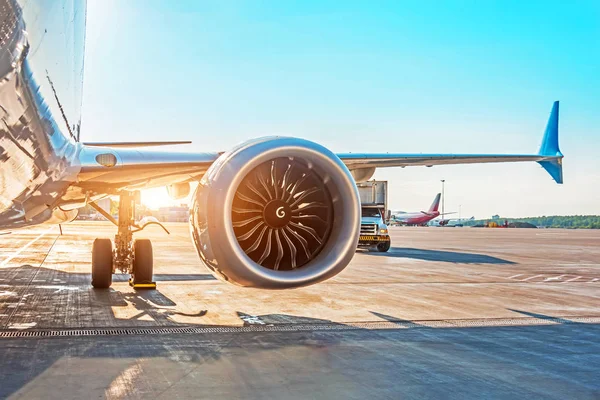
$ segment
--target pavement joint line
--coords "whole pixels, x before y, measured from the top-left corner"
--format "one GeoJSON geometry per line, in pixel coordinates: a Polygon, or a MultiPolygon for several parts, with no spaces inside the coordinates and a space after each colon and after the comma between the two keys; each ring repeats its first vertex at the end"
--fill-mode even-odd
{"type": "Polygon", "coordinates": [[[192,326],[150,327],[122,327],[88,328],[40,329],[0,329],[0,339],[23,338],[83,337],[88,336],[123,336],[146,335],[192,334],[233,333],[264,332],[305,332],[328,331],[384,330],[419,329],[493,327],[575,324],[600,324],[600,316],[566,316],[560,317],[534,318],[536,317],[518,318],[458,319],[411,321],[375,321],[339,323],[334,322],[324,323],[268,324],[253,324],[241,326],[207,325],[192,326]]]}
{"type": "Polygon", "coordinates": [[[529,281],[529,280],[539,277],[544,276],[544,274],[538,274],[540,275],[535,275],[528,278],[522,279],[521,282],[529,281]]]}
{"type": "MultiPolygon", "coordinates": [[[[38,274],[40,269],[46,260],[48,256],[54,247],[58,239],[59,239],[60,235],[57,235],[52,242],[50,247],[44,256],[44,257],[38,266],[35,272],[29,281],[24,287],[29,288],[34,281],[38,274]]],[[[23,293],[16,305],[13,309],[7,320],[5,324],[6,326],[10,326],[11,321],[17,312],[19,306],[23,304],[23,300],[27,293],[23,293]]],[[[34,241],[48,232],[55,227],[52,227],[37,238],[34,241]]]]}
{"type": "Polygon", "coordinates": [[[34,239],[29,242],[23,246],[6,259],[0,263],[0,268],[1,268],[7,265],[11,260],[15,258],[37,241],[39,239],[45,235],[53,229],[54,229],[54,226],[50,227],[50,228],[43,232],[34,239]]]}
{"type": "Polygon", "coordinates": [[[563,275],[556,276],[552,276],[544,279],[545,282],[549,281],[553,281],[562,280],[562,278],[567,274],[561,274],[563,275]]]}

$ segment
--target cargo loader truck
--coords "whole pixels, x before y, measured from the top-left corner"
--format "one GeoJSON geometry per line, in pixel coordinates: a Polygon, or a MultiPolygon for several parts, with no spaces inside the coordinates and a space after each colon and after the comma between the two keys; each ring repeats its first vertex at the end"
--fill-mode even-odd
{"type": "Polygon", "coordinates": [[[386,252],[390,249],[391,243],[386,220],[388,219],[387,194],[388,181],[373,181],[362,182],[357,184],[361,203],[361,226],[358,247],[381,252],[386,252]]]}

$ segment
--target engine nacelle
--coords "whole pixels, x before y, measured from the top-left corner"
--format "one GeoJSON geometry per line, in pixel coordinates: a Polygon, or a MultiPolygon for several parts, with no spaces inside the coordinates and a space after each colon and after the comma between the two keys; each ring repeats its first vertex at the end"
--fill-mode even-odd
{"type": "Polygon", "coordinates": [[[173,184],[166,186],[167,191],[170,198],[174,200],[178,200],[184,198],[188,196],[190,192],[190,184],[186,182],[180,183],[173,184]]]}
{"type": "Polygon", "coordinates": [[[373,167],[369,167],[371,168],[361,168],[353,169],[350,171],[354,179],[357,183],[365,182],[372,178],[377,168],[373,167]]]}
{"type": "Polygon", "coordinates": [[[320,145],[303,139],[272,137],[249,141],[220,156],[204,175],[194,195],[190,224],[193,241],[201,258],[217,278],[242,286],[273,289],[281,289],[310,285],[333,277],[347,266],[355,253],[360,229],[360,202],[354,179],[344,164],[336,155],[320,145]]]}

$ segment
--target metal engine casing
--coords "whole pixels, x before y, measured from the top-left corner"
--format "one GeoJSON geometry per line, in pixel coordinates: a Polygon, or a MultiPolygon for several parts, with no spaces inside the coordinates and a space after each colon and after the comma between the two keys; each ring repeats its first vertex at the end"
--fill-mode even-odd
{"type": "Polygon", "coordinates": [[[182,199],[188,196],[190,192],[190,185],[187,181],[182,183],[178,183],[169,185],[166,187],[168,195],[171,199],[176,200],[182,199]]]}
{"type": "Polygon", "coordinates": [[[267,137],[246,142],[221,155],[209,169],[200,182],[195,192],[190,213],[190,226],[192,239],[201,259],[217,278],[240,286],[270,289],[283,289],[311,285],[333,277],[348,265],[355,253],[360,229],[360,201],[354,179],[345,165],[336,155],[321,145],[302,139],[282,137],[267,137]],[[300,159],[312,169],[322,180],[331,197],[333,205],[333,221],[329,235],[321,251],[305,265],[289,271],[272,270],[255,263],[240,247],[232,226],[232,204],[239,185],[247,174],[262,163],[282,157],[300,159]]]}

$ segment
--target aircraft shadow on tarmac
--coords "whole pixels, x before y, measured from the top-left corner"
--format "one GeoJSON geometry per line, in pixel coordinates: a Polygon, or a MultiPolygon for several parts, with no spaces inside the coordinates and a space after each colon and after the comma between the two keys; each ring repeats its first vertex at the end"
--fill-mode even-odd
{"type": "MultiPolygon", "coordinates": [[[[34,266],[25,264],[18,267],[10,268],[0,268],[0,285],[8,280],[25,280],[29,277],[35,280],[44,281],[48,281],[48,283],[63,281],[75,281],[76,283],[91,282],[91,272],[73,272],[34,266]]],[[[159,274],[153,275],[155,281],[159,282],[178,281],[194,281],[217,280],[212,274],[159,274]]],[[[127,282],[130,276],[126,274],[113,274],[113,282],[127,282]]]]}
{"type": "Polygon", "coordinates": [[[411,320],[408,320],[399,318],[384,314],[373,311],[369,311],[369,313],[383,320],[393,323],[405,326],[415,326],[413,327],[419,326],[423,326],[411,320]]]}
{"type": "MultiPolygon", "coordinates": [[[[318,378],[325,371],[344,381],[344,393],[377,398],[377,388],[385,388],[381,395],[417,388],[414,398],[429,380],[454,382],[455,398],[480,396],[516,398],[532,389],[519,376],[536,374],[542,378],[570,371],[569,379],[563,379],[560,385],[567,385],[572,397],[582,397],[599,387],[595,380],[590,384],[590,371],[600,365],[595,354],[600,325],[579,324],[521,310],[511,310],[525,316],[554,321],[551,325],[439,328],[423,326],[416,322],[373,311],[371,321],[385,321],[398,324],[400,329],[373,330],[325,319],[277,313],[257,315],[236,311],[244,325],[329,325],[323,329],[276,332],[220,332],[209,334],[179,334],[88,336],[45,339],[0,339],[3,351],[0,366],[0,399],[21,392],[26,398],[29,390],[35,394],[57,379],[64,379],[66,371],[80,376],[76,387],[84,386],[110,398],[113,390],[143,388],[149,379],[157,390],[181,381],[183,387],[207,374],[209,384],[211,371],[218,376],[242,376],[254,381],[260,377],[276,374],[287,367],[299,371],[307,382],[318,378]],[[474,379],[489,362],[505,366],[503,373],[510,373],[515,388],[507,396],[505,380],[489,376],[485,379],[474,379]],[[577,362],[573,364],[572,353],[582,345],[588,348],[578,355],[577,362]],[[343,380],[346,370],[353,371],[349,376],[361,379],[343,380]],[[163,371],[168,371],[169,382],[161,382],[163,371]],[[199,371],[190,375],[189,370],[199,371]]],[[[17,322],[41,316],[39,328],[65,328],[75,319],[80,328],[156,327],[160,326],[203,325],[207,311],[201,310],[186,314],[174,309],[175,303],[161,291],[95,290],[89,286],[89,275],[25,265],[18,268],[0,269],[1,290],[15,294],[0,297],[0,314],[10,314],[9,322],[17,322]],[[174,316],[188,316],[186,324],[176,322],[174,316]],[[118,309],[125,311],[126,318],[118,317],[118,309]]],[[[443,398],[445,385],[437,385],[434,397],[443,398]]],[[[72,379],[61,386],[65,391],[75,387],[72,379]]],[[[230,383],[243,390],[245,379],[230,383]]],[[[0,316],[0,329],[8,325],[0,316]]]]}
{"type": "Polygon", "coordinates": [[[548,315],[529,312],[521,310],[512,309],[508,308],[508,310],[524,315],[528,317],[536,318],[537,319],[550,321],[561,324],[581,324],[581,322],[572,321],[566,318],[554,317],[548,315]]]}
{"type": "MultiPolygon", "coordinates": [[[[90,274],[78,272],[72,273],[59,270],[22,264],[21,267],[0,269],[0,281],[2,296],[0,296],[0,330],[18,326],[36,328],[82,328],[87,327],[176,326],[205,325],[207,321],[203,317],[210,311],[203,309],[181,312],[174,301],[160,291],[160,284],[158,290],[98,290],[92,288],[89,283],[90,274]],[[57,312],[56,305],[61,305],[63,311],[57,312]]],[[[345,324],[309,317],[282,314],[252,315],[238,310],[237,314],[244,325],[284,324],[305,324],[309,325],[322,324],[345,326],[345,324]]],[[[376,317],[391,322],[409,322],[400,319],[373,312],[376,317]]],[[[181,275],[190,280],[196,276],[181,275]]],[[[172,280],[173,276],[168,276],[168,280],[172,280]]]]}
{"type": "Polygon", "coordinates": [[[107,291],[90,289],[94,299],[111,307],[127,307],[130,305],[135,309],[136,313],[127,319],[130,321],[150,321],[154,324],[163,325],[187,325],[190,323],[182,324],[175,322],[172,317],[176,316],[195,317],[202,317],[207,314],[207,310],[200,310],[196,312],[186,313],[169,308],[178,305],[158,290],[148,290],[132,292],[122,292],[111,289],[107,291]]]}
{"type": "Polygon", "coordinates": [[[363,252],[369,256],[384,257],[390,257],[416,259],[420,260],[470,264],[516,264],[515,262],[483,254],[433,250],[425,249],[393,247],[386,253],[374,252],[363,252]]]}
{"type": "MultiPolygon", "coordinates": [[[[283,314],[250,315],[242,312],[236,312],[246,325],[282,324],[341,325],[342,329],[292,332],[221,332],[201,334],[124,335],[46,339],[6,339],[6,348],[0,368],[0,398],[37,393],[55,379],[65,379],[66,373],[79,374],[83,379],[76,382],[77,388],[88,387],[96,397],[99,389],[107,397],[147,397],[178,385],[185,390],[206,384],[206,396],[211,397],[210,389],[253,390],[260,383],[260,389],[278,388],[269,379],[305,381],[307,393],[312,393],[311,382],[321,382],[324,374],[329,381],[342,380],[343,386],[335,385],[329,393],[325,384],[317,390],[333,397],[383,397],[392,393],[405,393],[417,398],[426,390],[437,398],[501,398],[517,398],[529,393],[535,399],[540,380],[552,382],[560,378],[561,390],[575,398],[597,393],[599,386],[591,374],[599,362],[593,350],[599,347],[594,341],[599,331],[598,325],[582,324],[575,326],[561,323],[550,325],[444,328],[393,329],[379,330],[360,329],[344,330],[342,324],[323,319],[283,314]],[[496,376],[487,365],[491,363],[502,368],[496,376]],[[220,386],[211,380],[216,376],[224,378],[224,384],[220,386]],[[583,343],[590,351],[574,350],[583,343]],[[291,378],[285,373],[288,366],[293,373],[291,378]],[[573,362],[573,350],[577,355],[577,363],[573,362]],[[506,385],[508,375],[512,385],[506,385]],[[93,377],[85,374],[93,370],[93,377]],[[526,375],[531,379],[517,379],[526,375]]],[[[399,324],[412,322],[370,310],[376,318],[399,324]]],[[[74,380],[61,381],[61,390],[73,390],[74,380]]],[[[526,315],[531,313],[514,310],[526,315]]]]}
{"type": "MultiPolygon", "coordinates": [[[[24,345],[10,345],[0,365],[0,398],[7,398],[22,390],[25,395],[40,381],[42,386],[48,375],[60,374],[77,369],[76,365],[82,365],[82,370],[98,363],[93,377],[88,377],[77,385],[93,384],[94,390],[103,389],[106,398],[125,398],[122,386],[136,387],[135,380],[139,377],[131,370],[157,371],[163,368],[168,371],[167,376],[172,379],[174,373],[179,374],[179,364],[195,364],[195,368],[183,370],[179,379],[185,378],[191,371],[202,368],[210,368],[220,371],[224,368],[223,376],[235,376],[240,373],[238,369],[228,370],[226,366],[236,366],[230,360],[238,359],[243,368],[268,368],[270,361],[260,367],[249,363],[251,359],[261,364],[284,351],[304,363],[317,361],[326,365],[337,360],[330,360],[329,350],[347,341],[352,346],[359,342],[377,339],[377,332],[361,329],[313,333],[304,331],[232,333],[222,332],[198,335],[184,334],[137,336],[123,335],[67,338],[56,340],[28,340],[24,345]],[[64,352],[68,352],[68,365],[60,364],[64,358],[64,352]],[[44,350],[32,352],[27,342],[37,349],[41,346],[44,350]],[[223,358],[227,360],[224,365],[219,361],[223,358]],[[307,353],[311,355],[311,360],[306,360],[307,353]],[[119,395],[112,396],[114,389],[119,395]]],[[[330,320],[282,314],[270,314],[255,316],[237,311],[245,326],[273,324],[297,324],[316,325],[333,324],[330,320]]],[[[377,352],[364,347],[362,355],[371,359],[378,357],[377,352]]],[[[140,384],[145,383],[148,377],[140,375],[140,384]]],[[[103,291],[108,297],[114,291],[103,291]]],[[[179,380],[175,378],[175,382],[168,382],[169,387],[179,380]]],[[[393,340],[379,337],[383,342],[393,340]]],[[[364,386],[357,383],[357,391],[364,386]]],[[[18,341],[23,343],[22,339],[8,339],[18,341]]],[[[295,368],[306,368],[296,364],[295,368]]],[[[193,374],[194,380],[199,378],[193,374]]],[[[335,325],[345,326],[341,323],[335,325]]]]}
{"type": "MultiPolygon", "coordinates": [[[[349,324],[341,322],[335,322],[331,320],[287,314],[275,314],[253,315],[247,314],[237,310],[238,317],[244,322],[244,326],[257,325],[321,325],[336,326],[340,328],[346,327],[353,330],[363,330],[363,328],[357,328],[357,324],[349,324]]],[[[373,311],[367,311],[377,318],[367,321],[362,321],[369,323],[383,321],[389,322],[403,328],[412,328],[435,329],[412,320],[404,319],[388,315],[373,311]]]]}
{"type": "MultiPolygon", "coordinates": [[[[91,273],[71,272],[28,265],[23,265],[19,267],[0,269],[0,329],[32,323],[37,328],[62,326],[67,327],[79,327],[97,324],[104,325],[110,324],[119,326],[130,325],[154,326],[159,325],[186,325],[192,323],[201,324],[194,319],[205,315],[207,310],[195,310],[185,313],[174,308],[178,305],[159,290],[98,290],[92,288],[90,284],[91,273]],[[174,320],[175,316],[185,317],[186,323],[179,323],[174,320]],[[64,311],[56,312],[56,304],[64,305],[64,311]],[[72,321],[70,326],[66,321],[72,321]],[[74,319],[73,314],[78,314],[74,319]]],[[[155,278],[157,282],[178,281],[198,281],[215,279],[212,275],[200,274],[177,275],[171,274],[156,274],[155,278]]],[[[128,275],[114,275],[114,282],[127,282],[128,275]]]]}

